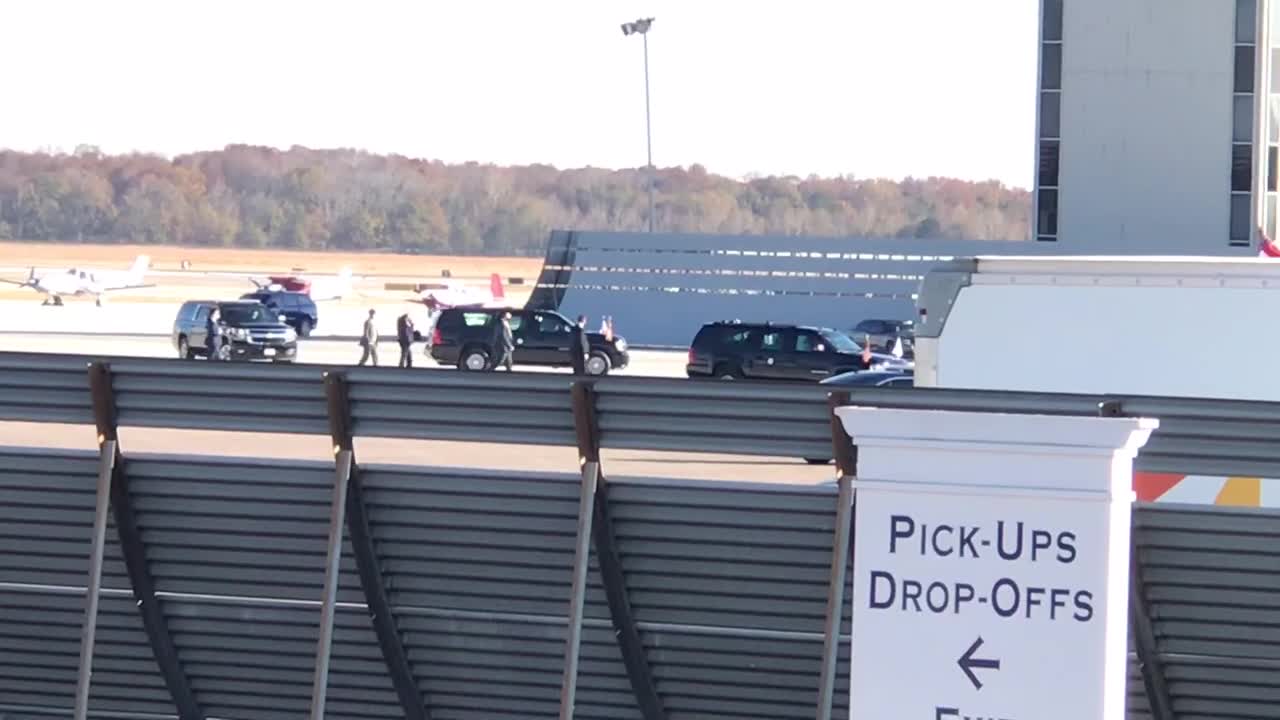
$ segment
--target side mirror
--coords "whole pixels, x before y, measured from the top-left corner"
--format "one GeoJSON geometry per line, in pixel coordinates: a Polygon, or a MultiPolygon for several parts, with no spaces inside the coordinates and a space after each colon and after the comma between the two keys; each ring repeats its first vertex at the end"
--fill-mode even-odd
{"type": "Polygon", "coordinates": [[[287,319],[285,315],[282,314],[277,316],[280,322],[286,322],[287,319]]]}
{"type": "Polygon", "coordinates": [[[816,352],[826,352],[827,350],[826,346],[823,344],[818,344],[815,349],[816,352]]]}

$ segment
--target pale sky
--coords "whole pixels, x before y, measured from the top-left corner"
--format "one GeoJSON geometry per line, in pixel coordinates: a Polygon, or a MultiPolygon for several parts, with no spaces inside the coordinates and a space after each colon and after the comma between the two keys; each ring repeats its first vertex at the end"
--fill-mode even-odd
{"type": "Polygon", "coordinates": [[[640,36],[623,37],[621,22],[655,16],[649,39],[654,163],[659,166],[702,164],[711,171],[739,178],[750,173],[902,178],[941,175],[1029,187],[1033,169],[1037,4],[1034,0],[424,0],[217,0],[16,0],[4,4],[0,49],[0,147],[22,150],[94,144],[111,153],[139,150],[170,155],[240,143],[276,146],[349,147],[455,162],[546,163],[561,167],[637,167],[645,164],[643,49],[640,36]]]}

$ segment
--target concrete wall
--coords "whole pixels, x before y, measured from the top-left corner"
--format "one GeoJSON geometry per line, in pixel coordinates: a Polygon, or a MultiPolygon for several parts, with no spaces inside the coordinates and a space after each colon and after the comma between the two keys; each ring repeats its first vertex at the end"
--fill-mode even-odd
{"type": "Polygon", "coordinates": [[[1226,254],[1254,252],[1249,248],[1228,247],[1235,0],[1073,0],[1064,3],[1062,69],[1059,251],[1068,254],[1100,252],[1226,254]]]}

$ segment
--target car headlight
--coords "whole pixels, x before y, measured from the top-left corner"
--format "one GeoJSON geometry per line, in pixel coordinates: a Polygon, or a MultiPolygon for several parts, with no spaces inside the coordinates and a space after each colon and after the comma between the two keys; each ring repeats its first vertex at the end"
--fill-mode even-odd
{"type": "Polygon", "coordinates": [[[291,327],[286,329],[285,336],[286,342],[294,342],[297,338],[297,334],[295,330],[291,327]]]}
{"type": "Polygon", "coordinates": [[[249,337],[249,333],[247,329],[241,328],[230,328],[228,331],[228,336],[235,340],[247,340],[249,337]]]}
{"type": "Polygon", "coordinates": [[[620,352],[626,351],[627,347],[627,344],[624,338],[620,337],[616,339],[615,344],[616,349],[620,352]]]}

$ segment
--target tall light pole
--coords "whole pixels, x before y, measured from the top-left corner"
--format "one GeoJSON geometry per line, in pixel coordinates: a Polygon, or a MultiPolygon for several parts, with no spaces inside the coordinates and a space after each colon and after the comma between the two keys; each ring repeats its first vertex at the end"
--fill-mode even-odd
{"type": "Polygon", "coordinates": [[[655,213],[654,206],[654,178],[655,172],[652,155],[649,79],[647,42],[647,34],[655,18],[652,17],[622,24],[621,28],[625,37],[634,34],[642,34],[644,52],[645,102],[646,114],[646,128],[648,184],[648,197],[649,205],[648,222],[649,232],[653,234],[655,213]]]}

